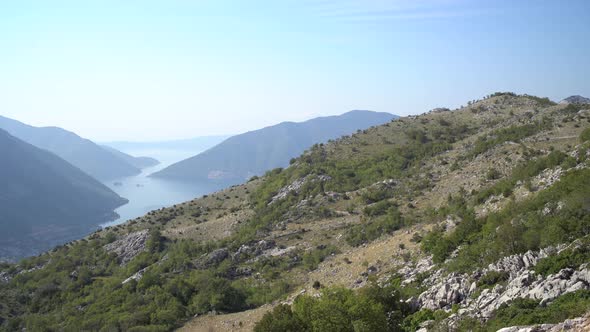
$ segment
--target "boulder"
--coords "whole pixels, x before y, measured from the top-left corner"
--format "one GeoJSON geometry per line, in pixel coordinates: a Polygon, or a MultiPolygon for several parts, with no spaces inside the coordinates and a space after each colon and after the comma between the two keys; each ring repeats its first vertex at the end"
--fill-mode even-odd
{"type": "Polygon", "coordinates": [[[208,266],[216,265],[220,263],[229,256],[229,251],[225,248],[221,248],[213,251],[206,256],[205,263],[208,266]]]}
{"type": "Polygon", "coordinates": [[[303,185],[309,182],[314,182],[319,181],[324,182],[328,181],[332,178],[327,175],[308,175],[306,177],[294,180],[292,183],[280,189],[279,190],[276,195],[274,195],[268,205],[272,205],[276,202],[285,198],[291,193],[298,194],[303,185]]]}

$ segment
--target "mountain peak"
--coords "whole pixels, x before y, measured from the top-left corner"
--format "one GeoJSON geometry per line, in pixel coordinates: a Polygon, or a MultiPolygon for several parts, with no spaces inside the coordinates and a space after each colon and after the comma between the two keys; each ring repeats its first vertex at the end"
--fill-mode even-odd
{"type": "Polygon", "coordinates": [[[571,96],[566,98],[561,101],[560,103],[565,104],[590,104],[590,98],[588,98],[578,95],[573,95],[571,96]]]}

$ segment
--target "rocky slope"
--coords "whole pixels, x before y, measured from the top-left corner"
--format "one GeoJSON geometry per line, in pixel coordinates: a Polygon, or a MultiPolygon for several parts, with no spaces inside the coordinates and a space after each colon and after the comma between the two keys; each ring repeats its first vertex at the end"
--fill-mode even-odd
{"type": "Polygon", "coordinates": [[[288,322],[314,330],[339,330],[335,327],[319,329],[322,324],[344,324],[341,330],[371,326],[371,322],[386,320],[387,330],[451,330],[494,331],[501,328],[524,329],[543,324],[544,329],[586,325],[584,317],[590,308],[588,253],[590,178],[590,105],[556,104],[544,98],[499,92],[457,110],[440,109],[377,126],[307,150],[286,169],[276,169],[259,178],[192,201],[155,211],[122,225],[99,232],[34,259],[0,269],[3,327],[30,328],[41,325],[57,329],[170,330],[181,326],[188,331],[252,330],[258,322],[288,322]],[[301,301],[306,301],[311,315],[299,320],[301,301]],[[358,297],[340,304],[333,295],[358,297]],[[353,303],[364,303],[367,310],[357,310],[353,303]],[[334,315],[340,318],[326,323],[323,319],[334,315]],[[290,317],[282,303],[293,309],[290,317]],[[347,294],[337,287],[355,290],[347,294]],[[31,289],[51,290],[37,293],[31,289]]]}

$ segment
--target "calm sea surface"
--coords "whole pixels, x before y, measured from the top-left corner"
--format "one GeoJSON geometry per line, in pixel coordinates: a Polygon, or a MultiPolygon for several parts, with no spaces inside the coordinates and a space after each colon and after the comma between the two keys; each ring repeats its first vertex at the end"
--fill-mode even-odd
{"type": "Polygon", "coordinates": [[[123,152],[136,156],[146,156],[158,159],[161,163],[153,167],[144,169],[141,174],[133,176],[110,180],[104,183],[106,185],[122,197],[127,198],[130,202],[114,211],[121,216],[117,220],[100,225],[104,227],[118,225],[128,220],[144,215],[149,211],[187,201],[215,191],[224,188],[226,185],[218,183],[189,183],[177,181],[152,178],[149,178],[148,175],[162,169],[171,164],[199,153],[199,151],[167,150],[146,149],[144,150],[127,150],[123,152]]]}

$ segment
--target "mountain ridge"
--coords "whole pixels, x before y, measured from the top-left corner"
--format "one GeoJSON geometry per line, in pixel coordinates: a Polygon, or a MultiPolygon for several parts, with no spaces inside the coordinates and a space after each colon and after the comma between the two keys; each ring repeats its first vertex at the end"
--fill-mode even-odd
{"type": "Polygon", "coordinates": [[[136,167],[112,152],[104,149],[90,140],[81,137],[75,133],[62,128],[53,126],[45,127],[37,127],[31,126],[16,120],[0,116],[0,127],[19,139],[38,147],[49,151],[57,155],[95,178],[103,181],[125,176],[135,175],[140,173],[140,169],[136,167]]]}
{"type": "Polygon", "coordinates": [[[260,175],[270,169],[287,166],[291,158],[296,156],[315,143],[322,143],[346,134],[351,134],[357,130],[390,121],[397,116],[388,113],[357,110],[334,116],[319,117],[302,122],[292,122],[288,121],[230,137],[217,145],[195,156],[176,163],[149,176],[187,180],[203,180],[228,179],[238,182],[255,175],[260,175]]]}

